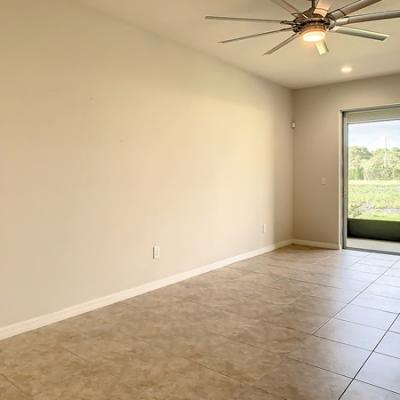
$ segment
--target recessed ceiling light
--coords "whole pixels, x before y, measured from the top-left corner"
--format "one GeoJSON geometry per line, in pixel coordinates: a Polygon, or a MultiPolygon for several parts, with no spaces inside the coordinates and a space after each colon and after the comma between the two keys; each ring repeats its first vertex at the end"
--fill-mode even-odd
{"type": "Polygon", "coordinates": [[[344,73],[348,73],[352,72],[353,68],[350,66],[344,66],[341,68],[341,72],[344,73]]]}

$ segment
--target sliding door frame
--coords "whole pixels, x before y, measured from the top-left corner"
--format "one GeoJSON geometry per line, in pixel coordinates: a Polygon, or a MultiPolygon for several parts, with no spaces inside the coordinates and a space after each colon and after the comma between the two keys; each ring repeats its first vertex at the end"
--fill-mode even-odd
{"type": "Polygon", "coordinates": [[[347,249],[347,235],[348,203],[348,132],[347,113],[350,111],[341,111],[342,130],[342,134],[341,155],[342,162],[341,175],[341,201],[342,205],[341,216],[341,244],[343,249],[347,249]]]}
{"type": "MultiPolygon", "coordinates": [[[[371,107],[358,108],[342,110],[340,111],[341,115],[341,136],[340,134],[341,142],[341,170],[340,177],[341,181],[340,185],[341,193],[340,197],[341,205],[341,209],[340,213],[341,219],[340,223],[341,239],[341,245],[342,249],[351,248],[347,247],[347,239],[348,229],[347,225],[348,211],[348,125],[347,114],[354,112],[363,112],[384,110],[394,108],[400,108],[400,103],[393,103],[393,104],[371,107]]],[[[394,253],[383,251],[368,250],[371,252],[390,254],[394,254],[394,253]]],[[[381,119],[384,121],[388,119],[381,119]]]]}

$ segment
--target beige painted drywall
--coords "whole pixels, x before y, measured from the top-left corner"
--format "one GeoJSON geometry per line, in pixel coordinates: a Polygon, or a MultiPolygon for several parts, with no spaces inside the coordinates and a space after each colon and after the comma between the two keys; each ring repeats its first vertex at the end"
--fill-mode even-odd
{"type": "Polygon", "coordinates": [[[292,116],[290,91],[149,33],[141,31],[69,1],[37,0],[6,0],[1,2],[0,23],[0,111],[0,247],[0,327],[21,321],[272,244],[292,238],[292,116]],[[161,259],[152,261],[153,244],[161,245],[161,259]],[[264,221],[268,232],[261,232],[264,221]]]}
{"type": "Polygon", "coordinates": [[[295,91],[294,97],[295,117],[296,122],[294,160],[294,230],[296,239],[340,244],[341,184],[341,111],[360,108],[380,106],[400,103],[400,75],[390,76],[356,81],[295,91]],[[326,177],[326,185],[322,185],[320,180],[326,177]]]}

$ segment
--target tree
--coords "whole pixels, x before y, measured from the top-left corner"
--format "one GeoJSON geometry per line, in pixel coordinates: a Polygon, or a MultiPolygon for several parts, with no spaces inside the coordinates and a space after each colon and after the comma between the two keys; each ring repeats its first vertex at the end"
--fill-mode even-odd
{"type": "Polygon", "coordinates": [[[365,179],[372,180],[391,180],[400,178],[400,149],[396,148],[390,149],[378,149],[373,152],[372,156],[364,166],[364,175],[365,179]]]}
{"type": "Polygon", "coordinates": [[[348,176],[350,180],[396,180],[400,179],[400,148],[393,148],[387,149],[381,148],[370,152],[366,147],[354,146],[349,147],[349,165],[348,176]]]}
{"type": "Polygon", "coordinates": [[[371,152],[366,147],[352,146],[349,149],[349,167],[348,174],[350,180],[361,180],[365,179],[364,168],[365,170],[365,164],[372,156],[371,152]]]}

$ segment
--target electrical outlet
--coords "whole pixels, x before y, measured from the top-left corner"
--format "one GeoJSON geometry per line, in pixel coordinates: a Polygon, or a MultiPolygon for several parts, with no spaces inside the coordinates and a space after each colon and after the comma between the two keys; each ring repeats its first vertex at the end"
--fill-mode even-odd
{"type": "Polygon", "coordinates": [[[153,259],[159,259],[160,257],[160,246],[157,245],[153,247],[153,259]]]}
{"type": "Polygon", "coordinates": [[[263,233],[266,233],[267,231],[267,225],[265,222],[263,225],[263,233]]]}
{"type": "Polygon", "coordinates": [[[327,180],[326,177],[322,177],[321,180],[321,185],[326,185],[327,184],[327,180]]]}

